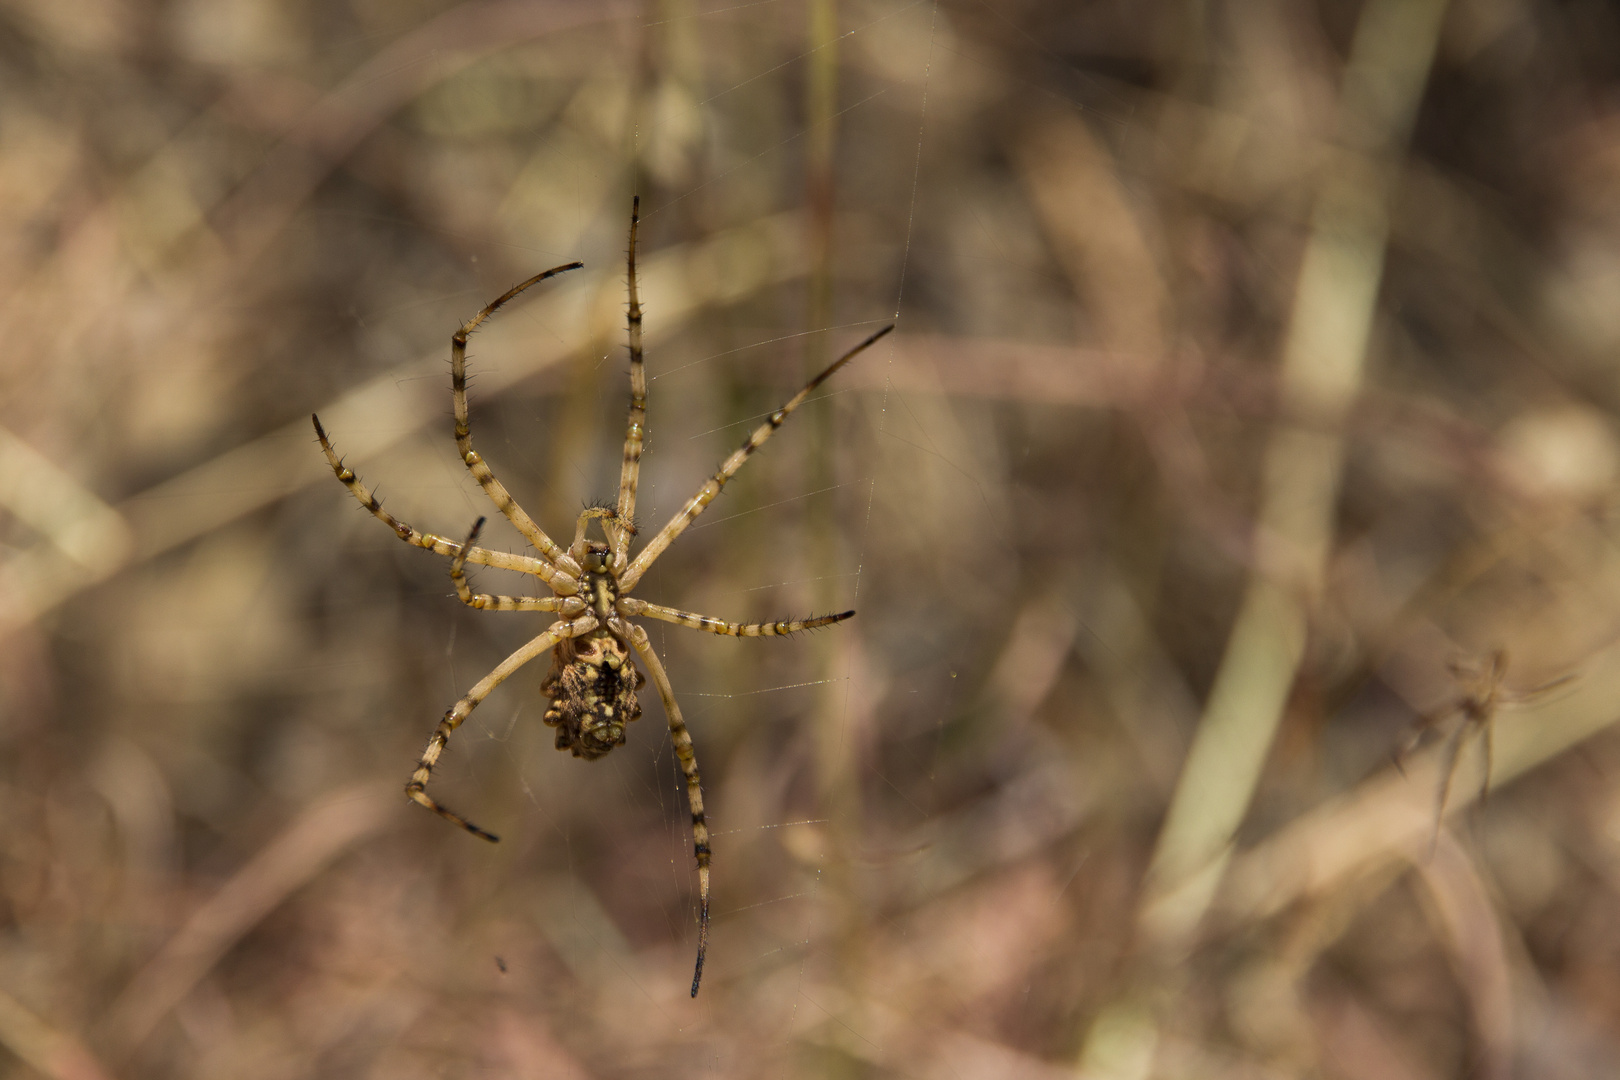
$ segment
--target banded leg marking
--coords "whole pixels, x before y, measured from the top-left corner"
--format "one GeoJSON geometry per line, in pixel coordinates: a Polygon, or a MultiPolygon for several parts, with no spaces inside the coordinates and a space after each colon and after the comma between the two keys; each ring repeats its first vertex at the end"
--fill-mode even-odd
{"type": "MultiPolygon", "coordinates": [[[[394,531],[401,540],[444,556],[462,555],[463,545],[440,535],[421,532],[387,512],[354,472],[347,467],[335,451],[317,416],[311,415],[315,430],[327,459],[336,476],[365,508],[394,531]]],[[[473,547],[465,552],[466,561],[541,577],[563,592],[569,592],[568,583],[549,562],[534,557],[473,547]]]]}
{"type": "Polygon", "coordinates": [[[612,543],[615,568],[622,569],[625,564],[629,545],[634,532],[633,522],[639,486],[639,465],[643,449],[645,430],[647,390],[643,351],[642,310],[640,305],[637,281],[636,258],[639,218],[639,194],[633,198],[631,222],[628,245],[628,296],[627,319],[630,366],[630,399],[618,497],[616,520],[609,527],[612,543]]]}
{"type": "Polygon", "coordinates": [[[621,576],[619,584],[622,591],[630,591],[656,559],[718,495],[724,486],[816,388],[856,356],[894,329],[892,324],[873,334],[850,350],[809,381],[800,391],[769,417],[699,490],[661,531],[651,539],[621,576]]]}
{"type": "Polygon", "coordinates": [[[700,908],[698,949],[690,996],[697,996],[704,966],[710,922],[710,868],[711,852],[704,811],[700,776],[691,739],[667,675],[644,630],[640,625],[619,622],[609,625],[615,632],[628,638],[652,678],[665,707],[673,747],[686,782],[692,825],[695,857],[698,871],[700,908]]]}
{"type": "Polygon", "coordinates": [[[690,628],[721,635],[741,637],[783,636],[836,623],[854,616],[853,610],[808,619],[747,624],[730,622],[709,616],[655,604],[632,597],[621,597],[618,603],[619,611],[626,616],[644,616],[690,628]]]}
{"type": "Polygon", "coordinates": [[[405,786],[405,793],[412,800],[478,837],[494,842],[499,838],[444,807],[426,793],[432,770],[441,756],[450,736],[493,689],[524,665],[547,652],[563,639],[576,637],[595,629],[597,622],[594,616],[587,615],[570,622],[560,620],[509,656],[472,688],[441,719],[427,745],[415,770],[405,786]]]}
{"type": "MultiPolygon", "coordinates": [[[[503,305],[530,287],[553,276],[582,267],[583,263],[575,262],[545,271],[518,284],[489,304],[457,330],[452,339],[452,379],[456,440],[463,462],[497,508],[556,569],[571,579],[577,578],[580,569],[573,561],[516,502],[477,452],[472,448],[467,397],[465,352],[467,339],[481,323],[503,305]]],[[[549,584],[553,579],[542,574],[549,584]]]]}
{"type": "Polygon", "coordinates": [[[578,615],[585,609],[585,602],[577,596],[521,597],[475,593],[469,587],[464,570],[468,552],[477,550],[474,545],[486,519],[481,516],[475,523],[466,540],[451,562],[450,576],[462,603],[479,610],[561,612],[567,617],[578,615]]]}

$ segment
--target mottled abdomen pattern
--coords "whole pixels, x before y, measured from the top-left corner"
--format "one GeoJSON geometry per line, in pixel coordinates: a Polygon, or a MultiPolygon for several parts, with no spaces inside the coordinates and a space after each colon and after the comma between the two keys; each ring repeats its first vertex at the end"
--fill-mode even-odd
{"type": "Polygon", "coordinates": [[[642,715],[636,692],[645,680],[629,658],[626,646],[610,635],[589,635],[560,642],[553,651],[553,668],[541,685],[541,692],[552,699],[543,721],[557,728],[555,747],[586,759],[598,758],[625,742],[625,726],[642,715]]]}

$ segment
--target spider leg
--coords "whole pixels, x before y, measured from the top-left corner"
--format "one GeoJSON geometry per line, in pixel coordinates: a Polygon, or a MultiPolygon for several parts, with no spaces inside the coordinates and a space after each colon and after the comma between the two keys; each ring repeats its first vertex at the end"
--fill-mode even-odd
{"type": "Polygon", "coordinates": [[[702,797],[701,780],[690,735],[685,725],[668,676],[644,629],[638,625],[615,620],[609,624],[614,632],[628,638],[651,676],[665,707],[673,747],[686,781],[699,883],[700,906],[698,950],[690,995],[697,995],[704,967],[710,919],[710,848],[702,797]]]}
{"type": "Polygon", "coordinates": [[[456,331],[452,338],[452,379],[456,442],[465,465],[497,508],[554,567],[550,577],[543,573],[539,575],[560,592],[570,593],[576,590],[566,585],[577,585],[579,567],[516,502],[472,446],[470,432],[465,353],[467,339],[482,322],[507,302],[535,284],[558,274],[582,267],[583,263],[576,262],[548,270],[518,284],[489,304],[456,331]]]}
{"type": "Polygon", "coordinates": [[[1567,684],[1577,678],[1577,673],[1569,672],[1530,688],[1522,690],[1503,691],[1499,697],[1504,703],[1519,704],[1529,704],[1545,694],[1567,684]]]}
{"type": "Polygon", "coordinates": [[[494,842],[497,837],[444,807],[428,795],[425,789],[450,736],[491,691],[525,664],[553,648],[559,641],[586,633],[598,626],[595,616],[586,615],[571,622],[560,620],[510,655],[468,691],[441,719],[422,754],[418,766],[405,786],[405,792],[410,799],[479,837],[494,842]]]}
{"type": "Polygon", "coordinates": [[[486,518],[480,517],[475,523],[463,545],[451,561],[450,576],[461,602],[475,609],[493,611],[527,611],[560,612],[569,617],[580,614],[585,608],[585,602],[577,596],[521,597],[473,593],[468,585],[464,570],[468,552],[477,550],[474,545],[486,518]]]}
{"type": "Polygon", "coordinates": [[[1410,729],[1397,747],[1391,751],[1392,764],[1404,775],[1405,762],[1422,740],[1425,734],[1463,707],[1462,701],[1454,701],[1441,707],[1418,716],[1414,721],[1410,729]]]}
{"type": "MultiPolygon", "coordinates": [[[[314,427],[326,457],[337,478],[365,508],[391,528],[402,541],[445,556],[456,556],[462,552],[462,545],[443,536],[421,532],[387,512],[354,472],[347,467],[336,453],[317,416],[311,415],[314,427]]],[[[538,576],[550,581],[547,575],[556,576],[556,570],[547,561],[527,556],[473,547],[465,552],[466,561],[538,576]]]]}
{"type": "Polygon", "coordinates": [[[1439,832],[1442,826],[1450,789],[1457,766],[1462,741],[1468,728],[1468,724],[1462,724],[1447,739],[1441,756],[1440,773],[1436,801],[1434,834],[1431,839],[1431,856],[1437,845],[1439,832]]]}
{"type": "Polygon", "coordinates": [[[639,484],[639,465],[643,447],[646,413],[647,386],[643,354],[642,315],[637,285],[636,254],[639,217],[639,194],[633,198],[632,213],[628,245],[628,299],[627,316],[630,363],[630,399],[618,497],[616,520],[609,526],[614,566],[619,569],[624,566],[630,541],[634,533],[633,521],[639,484]]]}
{"type": "Polygon", "coordinates": [[[699,490],[659,533],[652,538],[620,577],[619,584],[621,591],[628,592],[657,558],[719,494],[726,483],[737,473],[748,458],[764,444],[792,412],[800,406],[817,387],[857,355],[894,329],[892,323],[873,334],[850,350],[812,379],[796,394],[769,417],[699,490]]]}
{"type": "Polygon", "coordinates": [[[743,624],[730,622],[713,617],[655,604],[631,597],[621,597],[618,602],[620,612],[627,616],[645,616],[690,628],[722,635],[741,637],[781,636],[833,624],[849,618],[855,614],[854,610],[801,620],[743,624]]]}

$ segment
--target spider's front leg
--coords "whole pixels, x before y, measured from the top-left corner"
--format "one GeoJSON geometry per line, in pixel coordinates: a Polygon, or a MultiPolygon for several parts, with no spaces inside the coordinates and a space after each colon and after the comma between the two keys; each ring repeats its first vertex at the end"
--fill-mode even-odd
{"type": "Polygon", "coordinates": [[[465,466],[496,507],[541,554],[550,573],[543,572],[539,575],[560,592],[569,593],[579,568],[513,498],[472,445],[467,390],[466,349],[468,338],[483,322],[508,302],[532,286],[549,278],[582,267],[584,263],[574,262],[540,273],[518,284],[487,305],[454,333],[451,347],[452,393],[457,447],[465,466]]]}
{"type": "Polygon", "coordinates": [[[479,682],[445,714],[430,739],[413,774],[404,789],[410,799],[479,837],[494,843],[499,838],[444,807],[426,793],[426,786],[450,736],[491,691],[527,663],[550,650],[561,641],[588,633],[598,625],[595,615],[586,614],[572,621],[560,620],[509,656],[479,682]]]}
{"type": "Polygon", "coordinates": [[[661,530],[650,539],[633,561],[621,571],[617,570],[619,591],[626,592],[632,590],[655,560],[713,501],[753,454],[759,450],[813,391],[855,357],[894,329],[892,324],[879,330],[851,349],[808,382],[800,391],[787,401],[751,434],[743,446],[733,453],[661,530]]]}
{"type": "Polygon", "coordinates": [[[615,573],[621,572],[626,565],[629,545],[635,531],[633,526],[639,483],[639,466],[644,443],[647,408],[647,391],[643,347],[642,310],[639,300],[636,259],[639,219],[639,194],[633,197],[627,261],[628,294],[627,315],[628,347],[630,362],[630,397],[616,514],[604,526],[611,540],[615,573]]]}
{"type": "Polygon", "coordinates": [[[324,454],[336,477],[366,509],[385,524],[403,541],[441,555],[453,557],[460,553],[465,555],[466,561],[538,576],[554,585],[560,592],[568,592],[572,579],[564,580],[550,563],[543,559],[457,544],[443,536],[421,532],[384,509],[381,502],[337,454],[317,415],[312,415],[313,425],[324,454]]]}

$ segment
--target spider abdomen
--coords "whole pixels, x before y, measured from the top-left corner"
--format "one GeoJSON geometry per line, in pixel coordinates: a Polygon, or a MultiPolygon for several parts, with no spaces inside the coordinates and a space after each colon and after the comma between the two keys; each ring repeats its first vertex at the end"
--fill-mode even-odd
{"type": "Polygon", "coordinates": [[[599,631],[582,637],[561,641],[553,651],[553,668],[541,685],[541,692],[552,698],[543,722],[557,728],[555,748],[589,760],[600,757],[625,742],[625,726],[642,714],[636,692],[645,680],[629,658],[627,646],[610,633],[599,631]]]}

